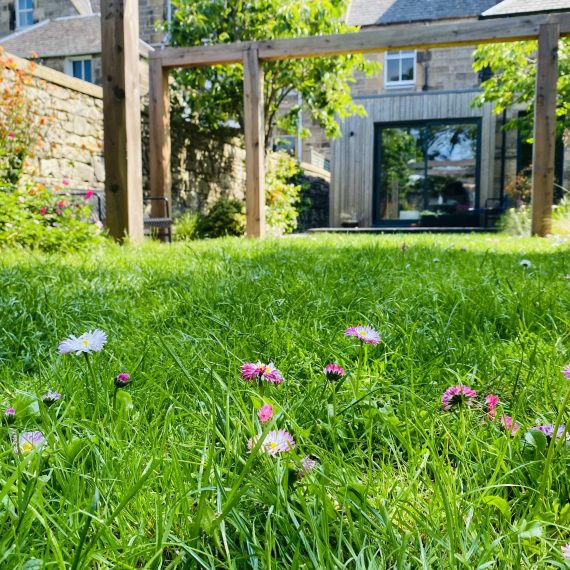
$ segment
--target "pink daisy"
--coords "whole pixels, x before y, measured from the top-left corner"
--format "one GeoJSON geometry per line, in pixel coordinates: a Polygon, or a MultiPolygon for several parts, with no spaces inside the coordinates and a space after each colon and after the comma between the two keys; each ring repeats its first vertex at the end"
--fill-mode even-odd
{"type": "MultiPolygon", "coordinates": [[[[554,432],[554,426],[549,424],[544,425],[540,425],[533,428],[542,432],[548,439],[552,439],[554,432]]],[[[563,424],[559,426],[557,432],[556,439],[560,439],[563,435],[565,431],[565,425],[563,424]]],[[[566,433],[566,439],[570,441],[570,433],[566,433]]]]}
{"type": "Polygon", "coordinates": [[[14,407],[10,407],[5,410],[4,414],[4,418],[6,422],[6,423],[11,424],[15,422],[16,420],[16,413],[14,407]]]}
{"type": "Polygon", "coordinates": [[[570,560],[570,542],[565,545],[561,547],[562,553],[563,558],[566,560],[570,560]]]}
{"type": "Polygon", "coordinates": [[[340,365],[331,363],[326,365],[323,370],[324,373],[327,379],[331,381],[336,381],[343,377],[346,373],[344,369],[340,365]]]}
{"type": "Polygon", "coordinates": [[[126,386],[130,381],[130,375],[127,373],[119,373],[116,377],[114,382],[116,387],[118,388],[122,388],[126,386]]]}
{"type": "Polygon", "coordinates": [[[318,461],[307,455],[301,459],[301,468],[298,473],[300,479],[311,472],[318,464],[318,461]]]}
{"type": "Polygon", "coordinates": [[[258,416],[261,423],[266,423],[272,419],[273,415],[273,409],[271,405],[267,404],[266,404],[262,406],[258,412],[258,416]]]}
{"type": "Polygon", "coordinates": [[[359,339],[362,343],[366,344],[370,344],[377,345],[380,341],[380,334],[369,326],[363,326],[360,325],[347,328],[344,333],[344,336],[349,337],[354,337],[359,339]]]}
{"type": "Polygon", "coordinates": [[[565,378],[569,380],[570,380],[570,364],[563,368],[562,372],[565,378]]]}
{"type": "Polygon", "coordinates": [[[272,363],[264,364],[259,361],[256,363],[244,363],[241,368],[241,375],[243,379],[248,381],[252,380],[256,380],[260,381],[264,380],[270,383],[279,384],[284,381],[284,379],[281,373],[272,363]]]}
{"type": "MultiPolygon", "coordinates": [[[[290,451],[295,447],[295,442],[292,436],[285,430],[282,429],[278,430],[269,431],[260,449],[271,456],[276,456],[278,453],[290,451]]],[[[251,438],[248,442],[248,450],[252,450],[261,434],[254,438],[251,438]]]]}
{"type": "Polygon", "coordinates": [[[499,420],[502,428],[503,428],[513,436],[516,434],[520,427],[511,417],[507,415],[502,415],[499,420]]]}
{"type": "Polygon", "coordinates": [[[61,354],[67,354],[74,353],[77,355],[84,353],[88,354],[92,352],[100,352],[108,339],[105,332],[99,329],[92,330],[94,331],[89,331],[78,337],[71,336],[64,340],[59,346],[59,350],[61,354]]]}
{"type": "Polygon", "coordinates": [[[49,390],[46,394],[42,395],[41,398],[42,402],[48,407],[49,407],[54,404],[62,398],[62,394],[49,390]]]}
{"type": "Polygon", "coordinates": [[[43,433],[40,431],[34,431],[32,432],[25,432],[13,436],[12,440],[14,453],[18,454],[21,453],[28,453],[38,447],[43,447],[46,442],[43,433]]]}
{"type": "Polygon", "coordinates": [[[493,394],[489,394],[485,399],[486,405],[486,410],[490,420],[494,419],[496,415],[496,408],[500,402],[499,397],[493,394]]]}
{"type": "Polygon", "coordinates": [[[443,410],[447,411],[451,410],[455,406],[460,406],[464,404],[468,406],[472,406],[474,398],[477,396],[477,393],[469,387],[459,384],[458,385],[450,387],[445,391],[441,398],[441,401],[443,410]]]}

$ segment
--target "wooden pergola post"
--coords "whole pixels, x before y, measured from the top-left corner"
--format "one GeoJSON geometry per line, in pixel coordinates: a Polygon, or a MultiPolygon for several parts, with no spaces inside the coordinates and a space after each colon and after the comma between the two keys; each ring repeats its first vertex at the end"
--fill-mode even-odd
{"type": "Polygon", "coordinates": [[[532,188],[532,223],[531,227],[532,235],[545,236],[551,232],[556,136],[556,106],[558,71],[558,42],[560,34],[560,26],[556,24],[542,24],[539,28],[537,69],[536,74],[534,128],[532,188]]]}
{"type": "MultiPolygon", "coordinates": [[[[164,197],[168,200],[171,216],[172,214],[171,171],[170,107],[168,78],[169,74],[168,69],[163,67],[160,59],[151,59],[149,67],[149,88],[150,92],[149,119],[149,126],[150,148],[149,152],[150,172],[150,195],[154,197],[164,197]]],[[[165,217],[164,203],[160,201],[151,201],[151,213],[153,217],[165,217]]],[[[165,242],[166,235],[163,231],[159,237],[165,242]]]]}
{"type": "Polygon", "coordinates": [[[244,51],[243,59],[244,81],[244,120],[246,163],[246,232],[248,237],[254,237],[263,238],[265,234],[265,145],[264,120],[263,69],[257,48],[253,46],[244,51]]]}
{"type": "Polygon", "coordinates": [[[143,240],[142,159],[141,140],[139,66],[139,20],[137,0],[101,0],[102,75],[103,83],[104,141],[106,224],[112,237],[121,241],[127,236],[136,244],[143,240]]]}

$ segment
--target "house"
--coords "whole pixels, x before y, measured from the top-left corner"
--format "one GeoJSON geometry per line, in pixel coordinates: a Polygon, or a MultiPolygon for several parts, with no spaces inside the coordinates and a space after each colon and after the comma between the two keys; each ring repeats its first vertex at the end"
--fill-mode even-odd
{"type": "MultiPolygon", "coordinates": [[[[100,0],[0,0],[0,43],[6,51],[23,58],[33,59],[42,64],[86,81],[101,85],[101,39],[100,0]]],[[[156,29],[156,23],[168,18],[170,13],[170,0],[140,0],[139,5],[140,58],[146,59],[153,47],[161,44],[164,35],[156,29]]],[[[148,80],[143,66],[141,73],[143,84],[142,91],[148,80]]]]}
{"type": "MultiPolygon", "coordinates": [[[[382,63],[382,72],[374,77],[360,77],[353,89],[354,100],[365,108],[367,117],[351,117],[342,123],[342,137],[331,143],[330,225],[367,227],[429,225],[468,227],[479,226],[484,220],[473,211],[505,205],[505,185],[529,164],[532,153],[516,131],[506,132],[500,127],[523,109],[510,109],[501,116],[495,115],[490,104],[475,108],[471,102],[481,90],[482,77],[472,70],[473,47],[454,48],[388,52],[372,56],[382,63]]],[[[352,0],[347,16],[347,23],[366,29],[446,21],[473,21],[499,3],[495,0],[352,0]]],[[[563,172],[563,150],[561,146],[557,162],[558,181],[567,179],[563,172]]]]}

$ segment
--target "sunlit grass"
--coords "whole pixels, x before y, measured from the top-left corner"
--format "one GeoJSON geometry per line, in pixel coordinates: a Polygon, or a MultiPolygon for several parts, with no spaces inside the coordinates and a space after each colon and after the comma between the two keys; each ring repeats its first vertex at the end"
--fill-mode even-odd
{"type": "Polygon", "coordinates": [[[0,260],[0,405],[16,407],[17,423],[4,427],[0,455],[0,568],[31,568],[30,560],[44,561],[46,568],[275,568],[442,568],[566,568],[560,548],[570,541],[569,450],[565,445],[555,450],[548,480],[543,479],[548,441],[525,436],[538,423],[553,423],[568,386],[560,371],[570,360],[570,249],[568,243],[494,236],[318,236],[257,243],[238,239],[172,245],[148,244],[139,249],[113,247],[60,258],[21,251],[2,252],[0,260]],[[444,413],[439,400],[446,387],[460,383],[473,387],[482,398],[491,391],[501,397],[501,412],[513,416],[522,429],[512,438],[479,407],[444,413]],[[275,457],[247,453],[247,440],[260,431],[256,410],[264,400],[280,411],[268,429],[285,428],[295,437],[296,449],[275,457]],[[93,382],[83,357],[57,353],[59,341],[95,328],[106,330],[109,340],[102,351],[89,356],[100,385],[98,417],[89,395],[93,382]],[[239,377],[242,362],[275,362],[286,382],[260,390],[239,377]],[[42,430],[49,442],[47,449],[22,459],[14,454],[10,437],[15,431],[42,430]],[[383,342],[361,354],[358,341],[342,336],[346,326],[368,323],[381,333],[383,342]],[[332,361],[348,370],[345,382],[328,384],[321,369],[332,361]],[[132,381],[113,403],[115,375],[129,371],[132,381]],[[63,399],[47,410],[37,399],[49,389],[63,393],[63,399]],[[320,465],[303,479],[298,478],[301,457],[316,457],[320,465]]]}

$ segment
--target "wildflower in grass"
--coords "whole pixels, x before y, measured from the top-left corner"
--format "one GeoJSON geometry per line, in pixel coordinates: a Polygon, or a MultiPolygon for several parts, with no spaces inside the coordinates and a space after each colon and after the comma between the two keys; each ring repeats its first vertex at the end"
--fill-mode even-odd
{"type": "Polygon", "coordinates": [[[528,268],[532,265],[530,260],[524,259],[520,261],[520,265],[524,268],[528,268]]]}
{"type": "Polygon", "coordinates": [[[49,407],[54,404],[59,400],[62,398],[62,394],[49,390],[46,394],[42,395],[41,398],[42,402],[48,407],[49,407]]]}
{"type": "Polygon", "coordinates": [[[318,465],[318,461],[307,455],[301,459],[301,468],[298,473],[298,477],[301,479],[308,474],[318,465]]]}
{"type": "Polygon", "coordinates": [[[337,381],[341,379],[346,373],[344,369],[339,364],[330,363],[324,367],[323,371],[326,377],[330,381],[337,381]]]}
{"type": "Polygon", "coordinates": [[[8,138],[12,138],[11,139],[15,138],[15,136],[13,132],[9,132],[11,133],[8,133],[8,138]]]}
{"type": "Polygon", "coordinates": [[[14,407],[10,407],[5,410],[4,414],[4,418],[7,424],[13,424],[16,420],[16,413],[14,407]]]}
{"type": "Polygon", "coordinates": [[[435,263],[439,263],[440,261],[440,259],[436,257],[434,258],[433,258],[432,262],[435,263]]]}
{"type": "Polygon", "coordinates": [[[563,374],[566,379],[570,380],[570,364],[566,366],[562,371],[563,374]]]}
{"type": "Polygon", "coordinates": [[[380,341],[380,336],[378,332],[373,329],[369,326],[363,326],[360,325],[356,326],[349,327],[344,331],[344,336],[349,337],[353,337],[357,338],[364,344],[370,344],[377,345],[380,341]]]}
{"type": "Polygon", "coordinates": [[[12,440],[14,453],[18,454],[21,453],[27,453],[32,451],[36,448],[45,446],[46,441],[42,432],[40,431],[35,431],[31,432],[25,432],[13,436],[12,440]]]}
{"type": "Polygon", "coordinates": [[[513,418],[507,415],[500,416],[500,426],[508,432],[513,436],[517,433],[520,427],[517,423],[514,422],[513,418]]]}
{"type": "MultiPolygon", "coordinates": [[[[554,432],[554,425],[548,424],[543,425],[535,426],[534,430],[535,429],[543,433],[548,439],[552,439],[554,432]]],[[[560,439],[564,435],[565,431],[565,425],[563,424],[558,427],[556,439],[560,439]]],[[[570,433],[566,433],[566,439],[570,441],[570,433]]]]}
{"type": "Polygon", "coordinates": [[[261,423],[266,423],[272,419],[273,415],[273,408],[270,404],[266,404],[262,406],[258,412],[258,416],[261,423]]]}
{"type": "Polygon", "coordinates": [[[264,364],[259,361],[256,363],[244,363],[241,368],[241,375],[243,379],[248,381],[252,380],[256,380],[260,381],[264,380],[270,383],[279,384],[284,381],[284,379],[281,373],[272,363],[264,364]]]}
{"type": "Polygon", "coordinates": [[[472,406],[477,395],[477,394],[474,390],[467,386],[459,384],[458,385],[450,387],[445,391],[441,398],[441,401],[443,410],[448,411],[452,410],[456,406],[461,406],[464,404],[468,406],[472,406]]]}
{"type": "Polygon", "coordinates": [[[116,376],[116,377],[114,381],[116,388],[124,388],[130,381],[130,375],[127,373],[121,373],[116,376]]]}
{"type": "Polygon", "coordinates": [[[561,547],[562,553],[563,558],[566,560],[570,560],[570,541],[569,543],[561,547]]]}
{"type": "Polygon", "coordinates": [[[97,352],[101,351],[107,340],[106,332],[96,328],[95,330],[87,332],[78,337],[71,336],[64,340],[59,346],[59,350],[61,354],[67,354],[74,353],[78,355],[83,353],[88,354],[92,352],[97,352]]]}
{"type": "MultiPolygon", "coordinates": [[[[271,431],[267,434],[261,446],[261,450],[271,456],[275,456],[279,453],[290,451],[295,447],[295,442],[290,433],[283,429],[271,431]]],[[[248,448],[250,452],[256,444],[261,434],[254,438],[251,438],[248,442],[248,448]]]]}
{"type": "Polygon", "coordinates": [[[496,416],[496,408],[500,402],[499,397],[493,394],[489,394],[485,399],[486,405],[486,411],[488,415],[490,420],[493,420],[496,416]]]}

